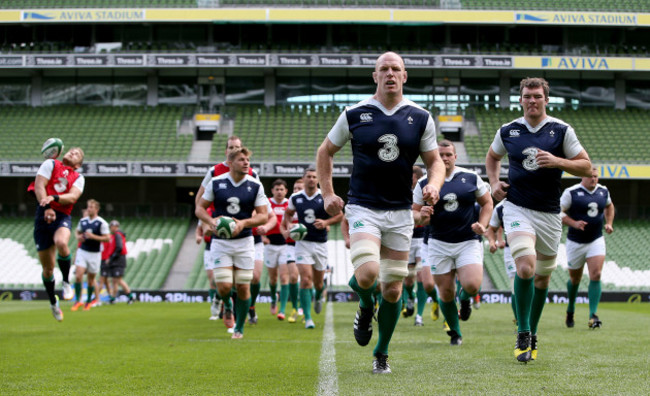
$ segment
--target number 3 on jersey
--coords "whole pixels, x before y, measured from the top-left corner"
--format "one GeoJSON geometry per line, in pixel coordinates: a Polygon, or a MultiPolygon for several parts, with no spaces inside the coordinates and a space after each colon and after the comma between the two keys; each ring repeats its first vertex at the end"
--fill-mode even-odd
{"type": "Polygon", "coordinates": [[[385,144],[381,149],[378,150],[378,156],[382,161],[387,162],[391,162],[398,158],[400,151],[397,145],[399,139],[393,134],[385,134],[378,138],[378,142],[385,144]]]}
{"type": "Polygon", "coordinates": [[[240,212],[240,204],[239,206],[240,200],[236,197],[232,197],[227,199],[227,201],[229,204],[226,209],[226,210],[229,214],[234,215],[240,212]]]}
{"type": "Polygon", "coordinates": [[[315,222],[316,218],[314,209],[308,209],[304,211],[304,220],[305,222],[310,224],[315,222]]]}
{"type": "Polygon", "coordinates": [[[522,151],[522,154],[526,155],[526,158],[521,162],[524,168],[529,171],[534,171],[540,168],[537,162],[536,157],[538,150],[536,147],[528,147],[522,151]]]}

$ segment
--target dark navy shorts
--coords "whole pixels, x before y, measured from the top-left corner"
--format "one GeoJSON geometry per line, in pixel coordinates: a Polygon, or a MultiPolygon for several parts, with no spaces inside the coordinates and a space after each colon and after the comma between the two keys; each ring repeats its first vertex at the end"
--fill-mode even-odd
{"type": "Polygon", "coordinates": [[[52,223],[47,224],[44,219],[44,213],[45,209],[39,206],[36,212],[34,224],[34,240],[36,245],[37,251],[41,251],[46,250],[54,244],[54,233],[60,228],[66,228],[71,229],[72,225],[71,216],[57,211],[55,210],[56,218],[52,223]]]}

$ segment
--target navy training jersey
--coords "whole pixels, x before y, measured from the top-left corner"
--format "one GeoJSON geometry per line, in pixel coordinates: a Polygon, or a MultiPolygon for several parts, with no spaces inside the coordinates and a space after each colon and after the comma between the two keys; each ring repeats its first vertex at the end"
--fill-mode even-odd
{"type": "Polygon", "coordinates": [[[509,160],[508,182],[510,186],[507,192],[507,200],[518,206],[542,212],[555,213],[560,213],[561,178],[563,170],[556,168],[540,168],[535,157],[539,149],[549,152],[559,158],[573,158],[582,151],[582,147],[578,141],[572,128],[561,120],[552,117],[548,117],[533,129],[523,117],[502,126],[498,131],[492,144],[493,151],[501,156],[507,153],[509,160]]]}
{"type": "MultiPolygon", "coordinates": [[[[440,199],[434,206],[434,212],[431,218],[429,232],[430,237],[447,243],[457,243],[480,238],[470,227],[475,221],[475,207],[476,199],[489,191],[488,186],[475,172],[456,166],[451,176],[446,179],[440,191],[440,199]]],[[[414,202],[423,205],[422,190],[428,181],[426,175],[419,180],[414,192],[414,202]]]]}
{"type": "Polygon", "coordinates": [[[377,100],[370,98],[345,109],[328,135],[331,142],[340,148],[350,139],[353,153],[353,167],[348,195],[348,203],[372,209],[393,210],[410,209],[412,202],[412,168],[420,153],[437,149],[435,125],[429,112],[409,100],[404,100],[389,111],[377,100]]]}
{"type": "MultiPolygon", "coordinates": [[[[78,224],[77,229],[82,234],[89,231],[98,236],[107,235],[110,233],[108,224],[101,216],[96,216],[93,220],[88,217],[82,218],[78,224]]],[[[100,252],[102,242],[90,239],[85,239],[80,246],[81,249],[90,252],[100,252]]]]}
{"type": "Polygon", "coordinates": [[[568,216],[577,221],[581,220],[587,222],[584,231],[571,227],[568,230],[567,239],[579,243],[589,243],[601,237],[604,220],[604,211],[607,206],[611,204],[611,199],[607,187],[597,184],[594,190],[590,191],[581,184],[577,184],[564,190],[561,199],[561,203],[562,209],[568,216]]]}
{"type": "Polygon", "coordinates": [[[315,219],[328,220],[331,216],[324,210],[324,202],[319,188],[314,195],[309,197],[304,190],[294,193],[289,199],[288,209],[295,211],[298,216],[298,222],[306,226],[308,231],[304,241],[321,242],[327,242],[328,234],[326,229],[317,229],[314,225],[315,219]]]}
{"type": "MultiPolygon", "coordinates": [[[[267,199],[264,193],[264,189],[260,181],[250,175],[246,175],[239,183],[235,183],[227,172],[212,179],[205,191],[203,198],[207,201],[211,201],[214,205],[213,218],[221,216],[227,216],[242,220],[247,219],[252,217],[254,209],[259,206],[267,206],[267,199]]],[[[231,239],[238,239],[248,237],[252,235],[252,230],[249,228],[244,228],[237,236],[231,239]]],[[[214,239],[219,237],[213,234],[214,239]]]]}

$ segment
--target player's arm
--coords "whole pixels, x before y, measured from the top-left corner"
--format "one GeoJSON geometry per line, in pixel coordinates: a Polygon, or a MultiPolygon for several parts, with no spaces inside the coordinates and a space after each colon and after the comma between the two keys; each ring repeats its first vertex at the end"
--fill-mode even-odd
{"type": "Polygon", "coordinates": [[[195,240],[197,244],[200,244],[202,242],[204,234],[203,229],[202,222],[199,222],[195,230],[195,240]]]}
{"type": "Polygon", "coordinates": [[[336,195],[334,191],[332,178],[333,160],[334,155],[340,150],[340,147],[335,145],[327,136],[317,151],[316,165],[317,175],[323,197],[325,209],[329,215],[335,215],[340,213],[344,206],[344,202],[340,197],[336,195]]]}
{"type": "Polygon", "coordinates": [[[605,224],[605,229],[606,233],[610,234],[614,231],[613,227],[613,223],[615,215],[615,208],[613,202],[610,202],[610,204],[606,206],[604,210],[605,224]]]}
{"type": "Polygon", "coordinates": [[[350,247],[350,243],[349,224],[348,219],[344,217],[342,220],[341,225],[341,231],[344,241],[346,248],[349,249],[350,247]]]}
{"type": "Polygon", "coordinates": [[[285,239],[289,238],[289,231],[292,227],[293,217],[295,213],[295,209],[287,208],[284,213],[282,222],[281,223],[281,231],[285,239]]]}
{"type": "Polygon", "coordinates": [[[547,151],[539,150],[536,156],[537,164],[543,168],[558,168],[566,172],[576,176],[586,177],[590,177],[592,165],[587,152],[583,149],[579,154],[570,159],[557,157],[547,151]]]}
{"type": "Polygon", "coordinates": [[[493,207],[493,202],[489,190],[481,196],[477,198],[477,202],[481,208],[479,214],[479,218],[477,222],[472,225],[472,229],[475,233],[479,235],[483,235],[488,228],[490,219],[492,215],[493,207]]]}
{"type": "Polygon", "coordinates": [[[493,197],[500,201],[506,197],[509,184],[506,183],[500,180],[501,159],[503,158],[503,155],[498,154],[490,147],[486,156],[486,170],[493,197]]]}
{"type": "Polygon", "coordinates": [[[209,183],[212,178],[212,172],[209,168],[200,185],[195,197],[195,206],[199,206],[199,202],[201,198],[205,192],[205,186],[209,183]]]}
{"type": "Polygon", "coordinates": [[[497,238],[496,236],[498,228],[496,228],[490,225],[485,233],[485,235],[488,241],[489,245],[489,249],[490,253],[492,253],[496,252],[497,248],[497,238]]]}
{"type": "Polygon", "coordinates": [[[560,213],[562,224],[575,229],[583,230],[588,223],[582,220],[578,221],[569,216],[568,212],[572,204],[572,198],[569,190],[565,190],[562,194],[560,199],[561,213],[560,213]]]}
{"type": "Polygon", "coordinates": [[[433,207],[429,205],[425,205],[419,204],[414,202],[412,206],[412,211],[415,225],[428,225],[430,221],[431,216],[433,213],[433,207]]]}
{"type": "Polygon", "coordinates": [[[90,239],[101,242],[108,242],[110,239],[110,234],[106,234],[98,235],[89,231],[85,233],[85,237],[86,239],[90,239]]]}
{"type": "Polygon", "coordinates": [[[266,204],[264,205],[256,206],[254,211],[252,217],[242,220],[234,219],[237,224],[237,226],[233,235],[234,236],[238,235],[244,228],[251,228],[263,225],[268,219],[267,206],[266,204]]]}
{"type": "Polygon", "coordinates": [[[445,174],[445,166],[439,154],[439,149],[435,149],[426,152],[422,152],[420,155],[425,165],[427,172],[427,185],[423,187],[422,192],[424,201],[434,205],[438,201],[440,189],[441,189],[444,182],[445,174]]]}
{"type": "Polygon", "coordinates": [[[49,179],[42,175],[37,175],[35,181],[35,193],[38,201],[41,206],[46,206],[55,201],[63,205],[75,204],[83,192],[80,189],[73,185],[68,193],[57,195],[47,195],[46,188],[49,179]]]}
{"type": "Polygon", "coordinates": [[[206,200],[203,196],[199,200],[199,204],[197,205],[195,210],[195,214],[203,224],[210,225],[210,228],[214,228],[216,224],[216,219],[213,219],[211,215],[207,211],[207,209],[213,201],[206,200]]]}
{"type": "Polygon", "coordinates": [[[274,213],[270,212],[268,212],[268,220],[262,225],[258,227],[257,228],[257,234],[261,236],[266,235],[267,232],[274,228],[277,224],[277,217],[274,213]]]}
{"type": "Polygon", "coordinates": [[[342,213],[340,213],[327,219],[319,219],[315,220],[318,222],[320,220],[323,227],[321,228],[325,228],[331,225],[340,223],[345,215],[342,213]]]}

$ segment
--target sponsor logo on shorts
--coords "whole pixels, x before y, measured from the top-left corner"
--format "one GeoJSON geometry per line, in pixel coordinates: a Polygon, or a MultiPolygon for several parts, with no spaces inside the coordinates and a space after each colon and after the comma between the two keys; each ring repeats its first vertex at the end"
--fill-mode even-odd
{"type": "Polygon", "coordinates": [[[303,260],[303,256],[297,256],[297,258],[296,258],[298,261],[303,260]]]}
{"type": "Polygon", "coordinates": [[[514,221],[511,223],[511,227],[514,228],[520,227],[520,225],[521,225],[519,221],[514,221]]]}
{"type": "Polygon", "coordinates": [[[364,225],[361,221],[357,221],[353,223],[353,229],[355,229],[359,228],[364,227],[364,225]]]}

